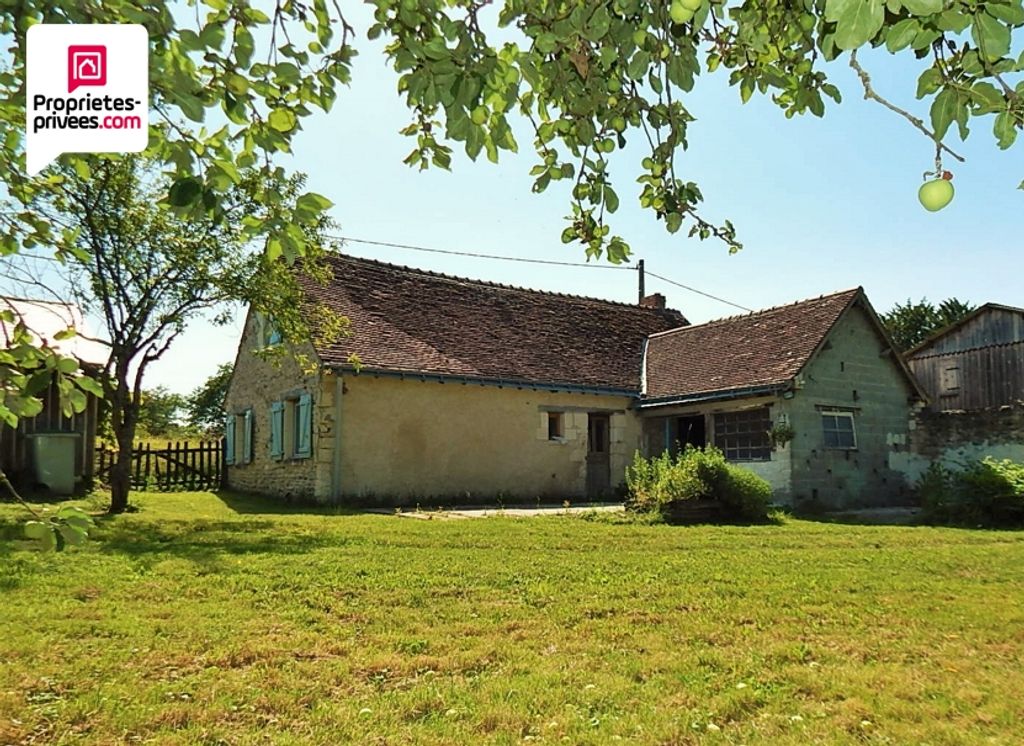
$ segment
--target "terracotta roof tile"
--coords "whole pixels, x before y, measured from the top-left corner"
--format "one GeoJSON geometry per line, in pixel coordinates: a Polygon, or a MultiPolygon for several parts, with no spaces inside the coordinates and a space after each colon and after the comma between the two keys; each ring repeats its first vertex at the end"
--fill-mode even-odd
{"type": "Polygon", "coordinates": [[[678,311],[653,309],[591,298],[530,290],[441,274],[349,256],[337,255],[328,258],[334,277],[327,286],[304,282],[308,294],[351,319],[351,336],[316,351],[327,366],[346,366],[350,352],[358,355],[365,369],[450,375],[639,391],[644,339],[649,335],[688,323],[678,311]]]}
{"type": "Polygon", "coordinates": [[[824,339],[842,313],[862,291],[858,288],[792,304],[687,327],[651,336],[646,359],[646,398],[683,397],[728,390],[785,383],[796,375],[824,339]]]}

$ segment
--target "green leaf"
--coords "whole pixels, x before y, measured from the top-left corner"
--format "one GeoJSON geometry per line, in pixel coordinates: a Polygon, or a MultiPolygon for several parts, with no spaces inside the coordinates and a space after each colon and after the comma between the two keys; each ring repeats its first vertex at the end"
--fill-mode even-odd
{"type": "Polygon", "coordinates": [[[87,539],[87,534],[86,530],[78,526],[68,523],[59,525],[58,530],[67,545],[75,546],[79,546],[85,543],[87,539]]]}
{"type": "Polygon", "coordinates": [[[202,185],[200,181],[193,177],[184,177],[174,182],[170,188],[168,196],[171,204],[178,207],[187,207],[197,202],[201,195],[202,191],[202,185]]]}
{"type": "Polygon", "coordinates": [[[915,19],[904,19],[891,27],[888,32],[886,38],[886,47],[889,52],[895,52],[903,49],[910,45],[920,30],[920,23],[915,19]]]}
{"type": "Polygon", "coordinates": [[[313,212],[321,212],[330,209],[334,204],[332,201],[317,193],[309,192],[299,197],[296,201],[296,208],[300,210],[309,210],[313,212]]]}
{"type": "Polygon", "coordinates": [[[57,362],[57,368],[61,373],[68,374],[73,373],[78,370],[79,366],[78,362],[74,358],[62,357],[57,362]]]}
{"type": "Polygon", "coordinates": [[[942,87],[942,72],[937,68],[930,68],[920,75],[922,76],[918,80],[918,98],[923,98],[930,93],[934,93],[942,87]]]}
{"type": "Polygon", "coordinates": [[[972,37],[981,51],[983,57],[990,62],[997,60],[1009,53],[1011,40],[1010,29],[1002,22],[985,12],[977,12],[974,17],[974,23],[972,27],[972,37]]]}
{"type": "Polygon", "coordinates": [[[273,110],[268,117],[268,123],[274,129],[280,132],[289,132],[294,129],[297,123],[297,118],[294,112],[288,109],[279,108],[273,110]]]}
{"type": "Polygon", "coordinates": [[[25,536],[31,539],[39,540],[44,538],[45,534],[52,533],[52,527],[49,522],[29,521],[24,524],[24,532],[25,536]]]}
{"type": "Polygon", "coordinates": [[[839,49],[850,50],[858,48],[872,39],[882,27],[884,20],[884,5],[882,0],[826,0],[825,11],[827,20],[836,22],[835,43],[839,49]]]}
{"type": "Polygon", "coordinates": [[[993,128],[993,132],[996,138],[999,148],[1006,149],[1013,145],[1017,136],[1017,130],[1013,116],[1008,111],[1004,111],[996,116],[993,128]]]}
{"type": "Polygon", "coordinates": [[[943,7],[943,0],[902,0],[902,4],[911,14],[919,16],[931,15],[942,11],[943,7]]]}
{"type": "Polygon", "coordinates": [[[933,101],[930,111],[932,125],[936,139],[941,141],[956,117],[958,102],[956,91],[951,88],[944,88],[933,101]]]}
{"type": "Polygon", "coordinates": [[[985,81],[978,81],[972,86],[970,91],[972,102],[977,108],[975,114],[981,114],[995,112],[1004,109],[1006,104],[1005,99],[1001,91],[992,84],[985,81]]]}
{"type": "Polygon", "coordinates": [[[986,12],[994,17],[1014,26],[1018,26],[1024,24],[1024,7],[1019,1],[1006,5],[992,2],[986,3],[986,12]]]}

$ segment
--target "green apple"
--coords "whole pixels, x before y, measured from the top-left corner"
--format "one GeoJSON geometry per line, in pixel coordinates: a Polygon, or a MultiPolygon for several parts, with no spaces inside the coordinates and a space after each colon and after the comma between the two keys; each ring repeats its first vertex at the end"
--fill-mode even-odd
{"type": "Polygon", "coordinates": [[[612,128],[617,132],[620,133],[624,131],[626,127],[626,121],[624,117],[620,116],[617,116],[612,119],[611,124],[612,128]]]}
{"type": "Polygon", "coordinates": [[[678,24],[682,24],[691,20],[695,12],[684,5],[684,0],[673,0],[670,9],[670,14],[672,21],[678,24]]]}
{"type": "Polygon", "coordinates": [[[694,13],[701,7],[703,0],[679,0],[683,6],[685,8],[694,12],[694,13]]]}
{"type": "Polygon", "coordinates": [[[938,211],[948,205],[953,198],[954,194],[954,188],[951,182],[941,178],[928,181],[923,184],[919,190],[919,199],[922,205],[929,211],[938,211]]]}
{"type": "Polygon", "coordinates": [[[481,105],[474,109],[471,114],[471,121],[477,125],[482,125],[487,119],[487,115],[488,113],[486,107],[481,105]]]}

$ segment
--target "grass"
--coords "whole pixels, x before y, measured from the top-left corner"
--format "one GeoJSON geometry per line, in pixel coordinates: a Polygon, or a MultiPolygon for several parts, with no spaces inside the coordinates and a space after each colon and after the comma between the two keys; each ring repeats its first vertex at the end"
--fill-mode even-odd
{"type": "Polygon", "coordinates": [[[0,507],[0,743],[322,744],[633,743],[902,744],[1019,743],[1024,719],[1024,533],[829,524],[787,520],[777,526],[684,528],[565,517],[419,521],[384,515],[302,512],[252,498],[197,493],[138,496],[141,512],[103,521],[87,548],[42,556],[16,538],[21,515],[10,505],[0,507]]]}

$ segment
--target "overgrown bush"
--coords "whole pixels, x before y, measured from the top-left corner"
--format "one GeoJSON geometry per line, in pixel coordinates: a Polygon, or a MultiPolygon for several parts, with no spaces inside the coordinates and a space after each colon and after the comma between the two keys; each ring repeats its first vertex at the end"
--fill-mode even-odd
{"type": "Polygon", "coordinates": [[[632,465],[626,469],[627,508],[639,512],[659,512],[664,514],[674,506],[691,501],[710,501],[718,504],[721,517],[726,520],[761,521],[766,519],[772,491],[767,481],[748,470],[728,463],[720,450],[712,446],[701,448],[688,446],[674,458],[667,451],[658,456],[647,459],[636,453],[632,465]]]}
{"type": "Polygon", "coordinates": [[[917,487],[926,518],[938,522],[993,526],[1024,525],[1024,464],[987,457],[979,461],[969,462],[958,470],[934,463],[919,481],[917,487]]]}

